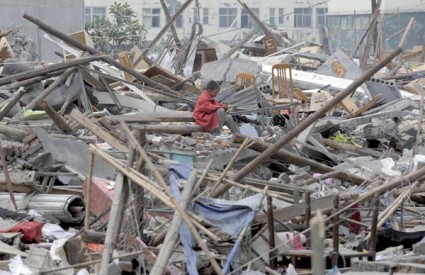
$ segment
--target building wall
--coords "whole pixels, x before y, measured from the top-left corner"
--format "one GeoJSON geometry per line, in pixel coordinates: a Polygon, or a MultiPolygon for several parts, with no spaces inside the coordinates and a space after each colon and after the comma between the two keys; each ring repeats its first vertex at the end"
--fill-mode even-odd
{"type": "MultiPolygon", "coordinates": [[[[279,8],[284,9],[283,18],[283,23],[276,22],[275,27],[281,31],[288,32],[290,38],[299,41],[309,40],[318,42],[318,33],[316,23],[316,8],[327,8],[327,3],[318,5],[316,4],[324,1],[290,0],[245,0],[245,2],[250,8],[259,10],[259,19],[267,24],[270,23],[270,9],[274,7],[276,17],[278,17],[279,8]],[[294,8],[308,7],[313,5],[312,10],[312,26],[307,28],[294,28],[294,8]]],[[[224,40],[228,41],[243,37],[244,34],[251,30],[248,28],[241,28],[241,20],[242,6],[235,0],[199,0],[200,10],[200,17],[203,17],[202,10],[207,7],[209,11],[209,24],[203,24],[203,35],[215,40],[224,40]],[[220,8],[237,8],[237,18],[232,27],[219,27],[219,20],[220,16],[219,11],[220,8]]],[[[128,1],[136,13],[139,20],[143,21],[142,8],[160,8],[160,27],[148,28],[147,40],[152,40],[167,22],[159,0],[146,0],[134,1],[128,1]]],[[[177,29],[180,38],[189,37],[194,19],[195,1],[193,1],[183,14],[183,26],[177,29]]],[[[111,0],[85,0],[86,7],[106,7],[106,9],[115,1],[111,0]]],[[[184,4],[184,0],[165,0],[169,6],[184,4]]],[[[127,2],[125,1],[117,0],[117,2],[127,2]]]]}
{"type": "Polygon", "coordinates": [[[26,13],[39,19],[57,29],[63,32],[68,33],[75,32],[84,29],[84,0],[1,0],[0,3],[0,28],[2,31],[11,28],[11,26],[23,26],[20,32],[25,34],[29,38],[34,40],[36,44],[38,56],[43,60],[51,61],[61,59],[53,53],[60,49],[42,37],[44,32],[40,31],[36,25],[23,18],[23,14],[26,13]]]}
{"type": "MultiPolygon", "coordinates": [[[[342,14],[353,14],[354,12],[357,14],[366,14],[371,13],[371,0],[342,1],[340,0],[330,0],[328,3],[329,14],[335,15],[342,14]]],[[[396,0],[383,0],[381,9],[384,13],[391,12],[413,12],[425,9],[425,1],[421,0],[402,0],[404,1],[396,0]]]]}
{"type": "MultiPolygon", "coordinates": [[[[416,45],[422,45],[425,41],[425,1],[417,0],[404,1],[384,0],[381,8],[383,16],[380,24],[382,31],[382,44],[384,50],[395,48],[398,44],[403,34],[403,30],[407,25],[411,17],[415,18],[414,26],[408,35],[406,42],[405,48],[410,49],[416,45]]],[[[327,21],[328,32],[331,50],[339,48],[345,49],[351,52],[360,38],[368,26],[371,16],[371,0],[358,0],[354,2],[348,1],[344,4],[337,0],[331,0],[329,3],[329,11],[327,21]]]]}

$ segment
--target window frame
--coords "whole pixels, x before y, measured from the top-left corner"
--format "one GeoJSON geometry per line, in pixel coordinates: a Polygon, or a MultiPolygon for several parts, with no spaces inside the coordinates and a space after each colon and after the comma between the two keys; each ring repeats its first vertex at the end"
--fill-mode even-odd
{"type": "MultiPolygon", "coordinates": [[[[248,9],[243,8],[241,9],[240,26],[242,28],[251,28],[254,26],[255,22],[251,17],[249,12],[248,9]]],[[[260,13],[260,9],[258,8],[250,8],[251,11],[258,17],[260,13]]]]}
{"type": "Polygon", "coordinates": [[[203,25],[209,25],[209,8],[203,8],[202,11],[202,21],[203,25]]]}
{"type": "Polygon", "coordinates": [[[312,12],[313,12],[312,8],[294,8],[294,27],[299,28],[310,28],[313,26],[312,17],[313,16],[312,12]]]}
{"type": "Polygon", "coordinates": [[[84,9],[84,16],[85,24],[90,23],[92,23],[97,16],[104,17],[108,16],[107,15],[107,7],[105,6],[85,6],[84,9]],[[99,15],[94,13],[95,8],[96,9],[102,9],[104,10],[104,14],[99,15]],[[89,20],[87,20],[87,17],[89,17],[89,20]],[[86,12],[89,10],[89,13],[86,12]]]}
{"type": "Polygon", "coordinates": [[[161,9],[159,8],[142,8],[142,19],[143,25],[147,28],[160,28],[161,26],[161,9]],[[156,22],[154,22],[155,18],[157,18],[157,24],[153,24],[156,22]],[[158,13],[154,13],[154,9],[158,11],[158,13]],[[146,24],[147,20],[149,20],[149,25],[146,24]],[[149,14],[144,11],[148,11],[149,9],[150,13],[149,14]]]}
{"type": "Polygon", "coordinates": [[[276,8],[269,8],[269,24],[272,25],[276,25],[276,8]]]}
{"type": "MultiPolygon", "coordinates": [[[[183,13],[176,18],[176,19],[174,23],[175,28],[183,28],[184,26],[184,20],[183,13]]],[[[171,18],[172,17],[179,11],[179,8],[176,8],[168,7],[168,10],[171,18]]],[[[196,13],[196,9],[194,9],[194,14],[196,13]]]]}
{"type": "Polygon", "coordinates": [[[317,28],[321,26],[326,27],[327,25],[327,18],[328,8],[316,8],[316,26],[317,28]],[[319,20],[320,21],[323,21],[324,24],[320,24],[319,20]],[[320,10],[320,14],[319,12],[320,10]],[[322,12],[323,10],[323,14],[322,12]]]}
{"type": "Polygon", "coordinates": [[[286,9],[282,8],[278,8],[278,23],[279,25],[283,25],[284,23],[285,12],[283,11],[286,9]]]}
{"type": "Polygon", "coordinates": [[[238,9],[236,8],[228,8],[222,7],[224,8],[219,8],[219,28],[227,28],[231,27],[233,22],[237,19],[237,13],[238,9]],[[226,13],[225,14],[222,12],[226,11],[226,13]],[[223,23],[227,23],[228,24],[223,24],[223,23]],[[231,13],[228,12],[231,11],[231,13]],[[224,20],[226,21],[221,21],[224,20]]]}

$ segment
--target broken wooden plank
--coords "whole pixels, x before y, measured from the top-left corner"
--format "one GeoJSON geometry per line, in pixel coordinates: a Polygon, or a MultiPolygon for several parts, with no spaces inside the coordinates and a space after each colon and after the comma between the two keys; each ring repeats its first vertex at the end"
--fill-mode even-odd
{"type": "Polygon", "coordinates": [[[131,127],[134,129],[140,130],[147,133],[155,133],[176,134],[190,134],[194,132],[204,132],[204,131],[201,126],[197,125],[190,125],[186,124],[182,125],[173,125],[160,124],[156,125],[136,125],[131,127]]]}
{"type": "Polygon", "coordinates": [[[91,120],[83,115],[81,112],[76,109],[73,109],[70,115],[73,119],[74,119],[79,123],[88,129],[94,134],[103,140],[108,143],[116,149],[121,152],[128,152],[128,148],[124,145],[119,142],[118,139],[115,138],[110,134],[102,129],[98,126],[91,120]]]}
{"type": "Polygon", "coordinates": [[[67,133],[72,132],[72,129],[68,124],[63,118],[63,117],[58,114],[46,101],[42,101],[38,103],[41,108],[45,111],[56,125],[62,132],[67,133]]]}
{"type": "Polygon", "coordinates": [[[132,123],[156,122],[194,122],[193,116],[192,112],[171,111],[169,112],[162,112],[146,114],[124,115],[119,115],[107,117],[110,121],[122,121],[132,123]]]}

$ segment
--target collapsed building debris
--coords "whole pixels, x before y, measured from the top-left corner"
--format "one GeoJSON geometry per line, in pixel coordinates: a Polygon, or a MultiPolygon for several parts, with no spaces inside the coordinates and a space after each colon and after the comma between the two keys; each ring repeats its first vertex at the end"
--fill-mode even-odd
{"type": "MultiPolygon", "coordinates": [[[[64,33],[27,14],[23,16],[46,33],[44,37],[65,51],[63,62],[39,68],[11,62],[3,62],[0,80],[0,151],[2,171],[0,175],[1,254],[3,259],[0,269],[6,272],[19,268],[30,274],[238,274],[304,274],[305,269],[314,274],[337,274],[348,271],[367,274],[371,271],[421,273],[425,268],[423,262],[423,229],[425,157],[423,114],[424,95],[423,84],[415,75],[398,70],[403,62],[403,42],[379,61],[369,64],[367,56],[362,56],[359,65],[353,60],[355,52],[350,56],[339,50],[330,55],[320,51],[320,46],[294,42],[264,26],[246,4],[240,1],[261,28],[255,47],[246,44],[256,33],[249,33],[234,49],[206,39],[194,31],[190,41],[179,40],[172,24],[191,1],[188,0],[171,19],[168,13],[168,24],[151,44],[156,44],[170,27],[175,44],[173,62],[163,60],[170,55],[170,47],[164,47],[156,62],[147,57],[148,49],[142,49],[137,57],[122,53],[115,55],[103,55],[86,43],[64,33]],[[212,132],[205,131],[195,122],[193,111],[199,95],[209,80],[221,82],[220,91],[215,98],[239,126],[240,133],[232,133],[225,127],[212,132]],[[150,67],[140,71],[138,64],[143,59],[150,67]],[[396,62],[399,68],[385,71],[390,62],[396,62]],[[238,49],[252,49],[247,56],[238,49]],[[227,51],[213,53],[215,47],[227,51]]],[[[18,41],[5,34],[0,43],[0,61],[9,60],[18,41]]],[[[373,19],[362,39],[369,48],[368,37],[375,24],[373,19]]]]}

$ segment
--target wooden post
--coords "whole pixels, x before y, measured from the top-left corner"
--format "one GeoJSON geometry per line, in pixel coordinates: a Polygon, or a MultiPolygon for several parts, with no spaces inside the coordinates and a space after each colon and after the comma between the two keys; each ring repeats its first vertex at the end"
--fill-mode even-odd
{"type": "Polygon", "coordinates": [[[324,249],[325,228],[324,219],[319,209],[316,216],[311,220],[312,249],[313,253],[312,254],[312,269],[314,275],[321,275],[325,274],[324,249]]]}
{"type": "Polygon", "coordinates": [[[72,132],[72,129],[64,119],[50,106],[47,102],[43,100],[44,101],[39,102],[38,104],[48,115],[56,125],[62,132],[67,133],[72,132]]]}
{"type": "Polygon", "coordinates": [[[95,157],[93,152],[89,151],[89,163],[87,180],[88,180],[87,186],[86,197],[86,204],[85,221],[85,225],[84,229],[87,233],[90,228],[90,215],[91,201],[92,181],[93,174],[94,160],[95,157]]]}
{"type": "Polygon", "coordinates": [[[372,209],[372,218],[371,233],[371,237],[369,241],[369,253],[370,255],[369,260],[374,261],[375,259],[376,248],[377,238],[378,219],[379,209],[379,201],[380,200],[376,199],[372,209]]]}
{"type": "MultiPolygon", "coordinates": [[[[102,259],[100,269],[100,274],[107,274],[108,267],[113,250],[113,246],[117,238],[120,224],[124,215],[123,207],[124,207],[127,201],[128,197],[128,185],[124,183],[125,177],[122,173],[118,173],[115,181],[114,190],[114,197],[111,208],[105,240],[104,246],[104,250],[102,254],[102,259]]],[[[127,162],[127,166],[131,166],[133,162],[134,158],[134,153],[135,149],[131,148],[128,153],[127,162]]]]}
{"type": "Polygon", "coordinates": [[[306,119],[290,132],[275,143],[240,170],[234,177],[234,181],[239,181],[263,162],[274,155],[277,151],[288,143],[299,134],[306,129],[338,104],[346,97],[354,91],[383,67],[395,57],[402,52],[402,48],[397,48],[382,61],[375,65],[364,74],[350,84],[347,88],[340,92],[333,98],[327,102],[324,106],[306,119]]]}
{"type": "Polygon", "coordinates": [[[14,95],[12,99],[4,106],[3,107],[0,112],[0,122],[4,117],[16,104],[25,93],[25,91],[23,87],[21,87],[14,95]]]}
{"type": "Polygon", "coordinates": [[[276,268],[277,266],[277,259],[275,256],[274,250],[275,246],[275,233],[274,224],[273,209],[272,198],[271,196],[267,196],[267,211],[268,219],[269,239],[269,247],[270,251],[269,256],[269,263],[271,268],[276,268]]]}
{"type": "Polygon", "coordinates": [[[71,103],[72,97],[71,95],[68,95],[64,103],[61,108],[58,112],[59,115],[62,116],[63,116],[70,103],[71,103]]]}
{"type": "Polygon", "coordinates": [[[17,212],[18,210],[14,194],[13,185],[10,179],[7,163],[5,155],[5,150],[0,143],[0,157],[4,175],[6,180],[10,197],[11,200],[14,207],[17,212]]]}
{"type": "Polygon", "coordinates": [[[339,196],[337,195],[335,196],[334,205],[334,213],[336,213],[336,214],[333,218],[333,243],[332,262],[332,267],[338,267],[339,249],[339,217],[338,213],[339,203],[339,196]]]}
{"type": "MultiPolygon", "coordinates": [[[[170,257],[173,252],[173,248],[175,244],[179,238],[179,231],[182,221],[182,219],[179,213],[175,213],[172,220],[171,225],[168,229],[167,234],[164,241],[157,258],[155,264],[149,274],[156,275],[162,275],[166,267],[168,261],[170,257]]],[[[179,204],[185,211],[191,197],[192,189],[194,187],[197,177],[197,170],[193,170],[191,173],[187,182],[185,185],[179,201],[179,204]]]]}
{"type": "Polygon", "coordinates": [[[118,99],[115,93],[111,88],[107,82],[105,81],[104,77],[100,76],[99,75],[99,80],[100,78],[101,82],[111,97],[114,102],[117,106],[119,111],[121,111],[123,107],[119,100],[118,99]]]}
{"type": "MultiPolygon", "coordinates": [[[[305,224],[306,228],[308,228],[310,227],[311,211],[311,195],[309,192],[305,192],[307,193],[304,193],[304,201],[306,206],[305,211],[305,224]]],[[[307,241],[306,242],[306,247],[309,248],[311,247],[309,232],[307,232],[305,236],[306,236],[307,241]]]]}

